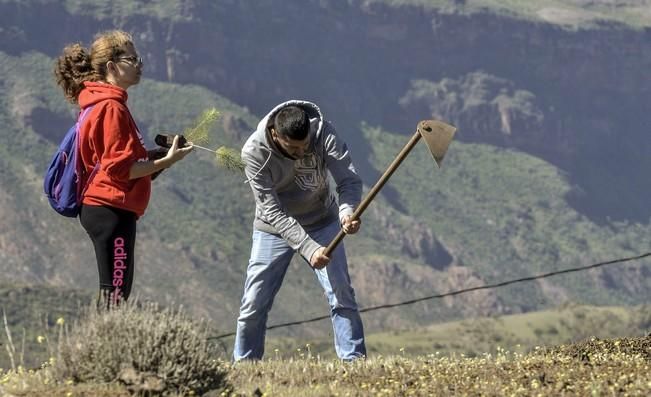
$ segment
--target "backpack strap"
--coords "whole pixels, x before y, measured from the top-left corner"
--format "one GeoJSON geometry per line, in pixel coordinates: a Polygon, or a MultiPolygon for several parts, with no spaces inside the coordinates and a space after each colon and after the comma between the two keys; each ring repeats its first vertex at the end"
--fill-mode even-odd
{"type": "Polygon", "coordinates": [[[94,105],[92,105],[82,110],[79,114],[77,124],[78,122],[77,128],[79,128],[82,122],[88,113],[93,109],[94,105]]]}
{"type": "Polygon", "coordinates": [[[77,136],[76,140],[77,146],[77,151],[80,151],[81,143],[81,137],[80,128],[83,121],[87,115],[93,109],[94,105],[92,105],[80,111],[77,122],[75,127],[77,131],[77,136]]]}
{"type": "MultiPolygon", "coordinates": [[[[81,133],[80,129],[82,123],[85,118],[90,112],[93,109],[94,105],[92,105],[82,110],[79,114],[78,119],[76,126],[77,132],[77,148],[78,166],[77,164],[79,179],[84,172],[85,174],[85,167],[82,174],[81,170],[83,166],[80,155],[81,149],[81,133]]],[[[92,179],[99,169],[100,163],[99,160],[95,165],[93,169],[86,179],[80,192],[78,191],[78,197],[81,201],[92,179]]],[[[82,182],[81,180],[78,182],[82,182]]]]}

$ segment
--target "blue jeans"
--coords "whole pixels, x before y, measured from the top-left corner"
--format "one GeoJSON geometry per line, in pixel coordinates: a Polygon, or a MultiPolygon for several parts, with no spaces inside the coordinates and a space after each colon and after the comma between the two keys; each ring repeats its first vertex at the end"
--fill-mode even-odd
{"type": "MultiPolygon", "coordinates": [[[[244,359],[261,359],[264,353],[264,347],[267,317],[275,297],[280,288],[294,252],[284,239],[276,235],[254,229],[252,247],[238,320],[233,355],[234,362],[244,359]]],[[[338,357],[344,360],[352,360],[366,355],[363,327],[355,299],[354,291],[351,285],[345,251],[341,242],[331,255],[329,264],[325,268],[314,271],[325,293],[329,304],[334,333],[334,345],[338,357]]],[[[327,246],[340,229],[337,221],[327,226],[308,233],[310,237],[323,246],[327,246]]]]}

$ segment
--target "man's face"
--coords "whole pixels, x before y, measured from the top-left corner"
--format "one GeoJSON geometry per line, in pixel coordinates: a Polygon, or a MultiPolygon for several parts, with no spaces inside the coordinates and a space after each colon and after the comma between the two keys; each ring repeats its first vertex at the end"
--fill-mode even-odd
{"type": "Polygon", "coordinates": [[[304,158],[309,148],[310,140],[310,134],[303,140],[294,140],[279,134],[272,127],[271,131],[272,137],[275,143],[281,148],[285,155],[296,160],[304,158]]]}

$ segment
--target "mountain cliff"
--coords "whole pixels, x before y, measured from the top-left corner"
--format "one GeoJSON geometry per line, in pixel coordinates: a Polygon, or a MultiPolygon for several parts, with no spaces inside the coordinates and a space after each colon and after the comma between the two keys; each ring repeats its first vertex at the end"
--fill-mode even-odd
{"type": "MultiPolygon", "coordinates": [[[[0,148],[0,264],[7,280],[95,288],[96,272],[90,245],[77,222],[59,218],[50,210],[40,192],[42,172],[54,146],[71,123],[74,113],[52,82],[51,62],[67,42],[88,42],[97,31],[118,27],[132,32],[145,62],[146,79],[130,93],[131,108],[150,145],[156,132],[182,131],[204,108],[216,106],[223,112],[215,132],[218,142],[240,146],[260,116],[282,99],[298,97],[316,101],[348,142],[366,185],[372,185],[421,119],[439,117],[460,128],[441,171],[421,149],[409,157],[367,212],[362,233],[346,240],[351,259],[351,271],[362,307],[391,302],[648,251],[651,188],[645,171],[650,169],[651,82],[647,77],[651,61],[651,32],[640,17],[628,25],[623,10],[609,19],[594,10],[562,14],[541,5],[537,11],[488,7],[472,8],[465,2],[311,1],[115,1],[110,8],[101,2],[32,0],[0,2],[0,132],[3,144],[0,148]]],[[[253,202],[241,178],[216,168],[210,156],[195,153],[192,160],[163,174],[155,184],[152,205],[140,223],[135,291],[164,300],[183,302],[198,314],[217,319],[228,329],[234,322],[248,253],[253,202]]],[[[365,317],[371,330],[480,314],[522,312],[570,300],[594,304],[642,303],[649,299],[649,262],[517,286],[365,317]]],[[[279,321],[301,319],[328,311],[304,262],[295,260],[271,317],[279,321]]],[[[288,331],[308,334],[324,330],[299,329],[288,331]]]]}

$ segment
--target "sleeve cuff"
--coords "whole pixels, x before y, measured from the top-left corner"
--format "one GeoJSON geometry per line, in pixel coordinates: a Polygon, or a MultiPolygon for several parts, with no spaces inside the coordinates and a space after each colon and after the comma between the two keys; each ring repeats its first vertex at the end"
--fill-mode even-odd
{"type": "Polygon", "coordinates": [[[302,245],[299,250],[299,253],[309,262],[312,256],[317,249],[321,247],[320,244],[319,244],[310,238],[307,238],[302,245]]]}
{"type": "Polygon", "coordinates": [[[343,224],[343,219],[347,216],[352,216],[354,212],[352,207],[348,205],[341,205],[339,211],[339,216],[340,224],[343,224]]]}

